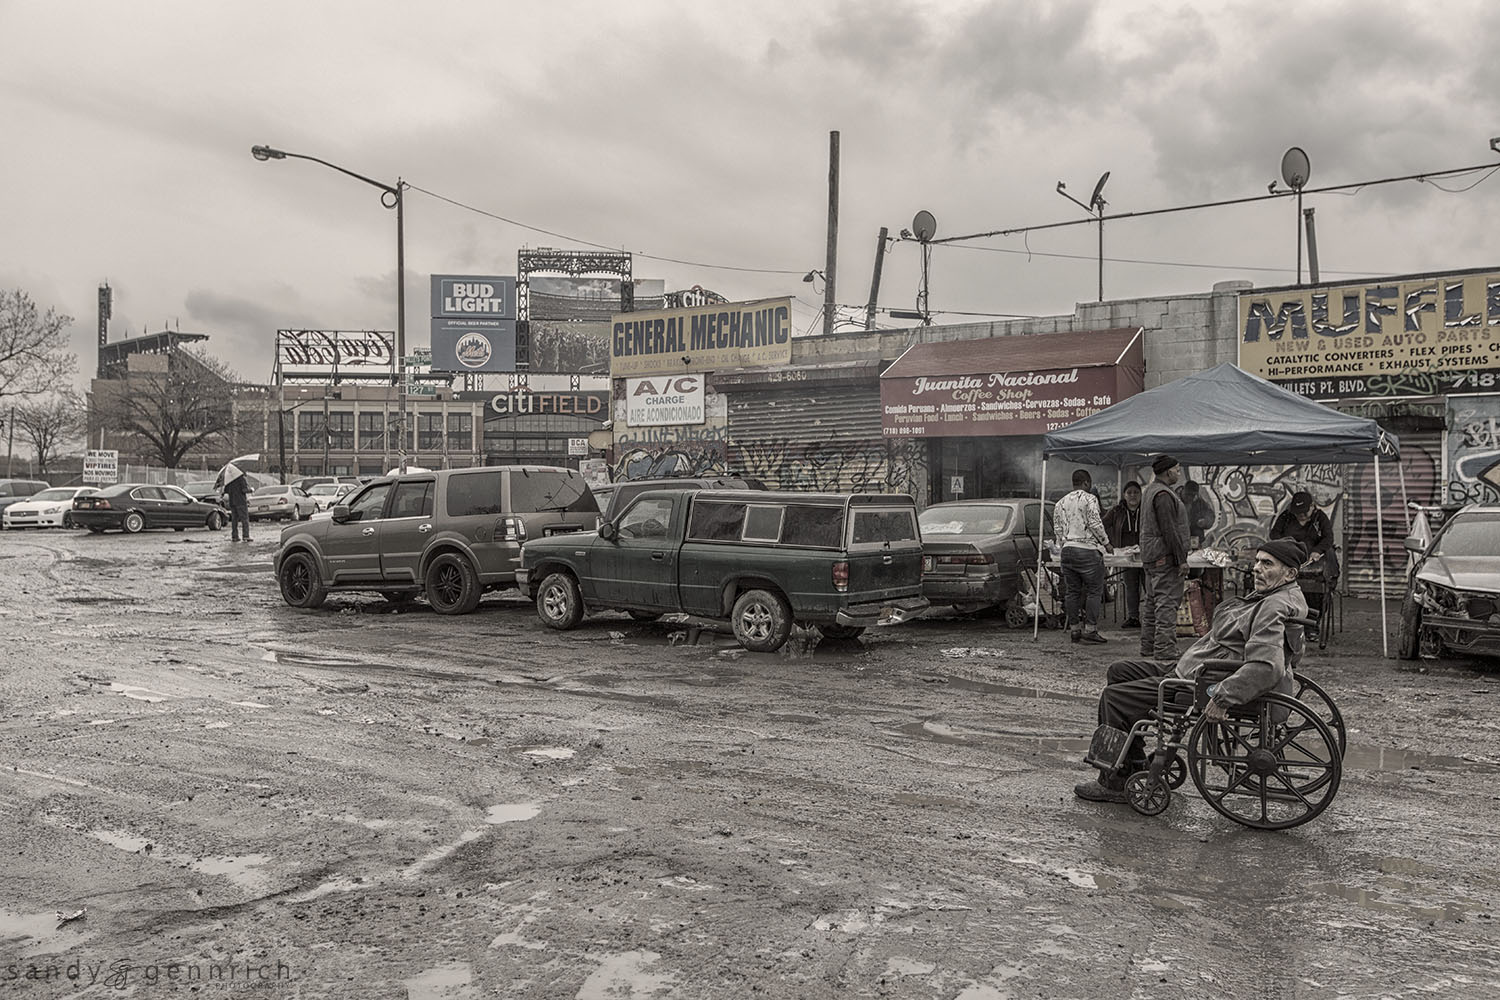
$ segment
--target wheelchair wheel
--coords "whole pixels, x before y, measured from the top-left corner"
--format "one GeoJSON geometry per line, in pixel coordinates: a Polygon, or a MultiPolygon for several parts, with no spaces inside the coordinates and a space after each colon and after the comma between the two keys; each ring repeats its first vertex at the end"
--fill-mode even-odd
{"type": "Polygon", "coordinates": [[[1329,726],[1306,704],[1273,692],[1232,713],[1226,722],[1209,722],[1201,717],[1187,739],[1187,768],[1201,796],[1220,814],[1247,827],[1266,830],[1288,829],[1309,821],[1322,812],[1335,797],[1341,778],[1342,759],[1336,738],[1329,726]]]}
{"type": "Polygon", "coordinates": [[[1148,771],[1137,771],[1126,780],[1125,787],[1128,802],[1134,810],[1143,815],[1152,816],[1160,814],[1169,806],[1171,798],[1171,790],[1165,782],[1153,782],[1148,771]]]}
{"type": "Polygon", "coordinates": [[[1172,789],[1178,789],[1187,781],[1187,771],[1185,763],[1181,755],[1172,751],[1161,771],[1161,779],[1172,789]]]}
{"type": "Polygon", "coordinates": [[[1347,733],[1344,719],[1331,698],[1324,689],[1310,678],[1297,673],[1294,677],[1294,690],[1293,697],[1302,702],[1324,722],[1336,737],[1338,749],[1341,757],[1346,753],[1347,743],[1347,733]]]}

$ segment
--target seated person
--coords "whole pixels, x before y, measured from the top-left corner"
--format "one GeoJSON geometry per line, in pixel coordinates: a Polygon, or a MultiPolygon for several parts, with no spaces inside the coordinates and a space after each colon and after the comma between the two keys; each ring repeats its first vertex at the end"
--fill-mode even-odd
{"type": "MultiPolygon", "coordinates": [[[[1170,669],[1173,676],[1194,679],[1209,661],[1233,661],[1241,664],[1236,671],[1208,689],[1211,696],[1203,716],[1216,722],[1227,718],[1227,709],[1245,704],[1270,691],[1292,692],[1292,672],[1302,653],[1302,629],[1287,630],[1287,618],[1305,618],[1308,606],[1295,580],[1307,554],[1301,543],[1291,538],[1263,542],[1256,551],[1254,571],[1255,589],[1244,597],[1223,603],[1214,613],[1209,633],[1195,641],[1170,669]]],[[[1158,707],[1158,688],[1164,675],[1153,660],[1123,660],[1110,665],[1098,709],[1098,722],[1126,732],[1158,707]]],[[[1144,752],[1137,739],[1123,772],[1102,773],[1099,779],[1074,786],[1077,797],[1098,802],[1126,802],[1124,786],[1127,775],[1144,768],[1144,752]]]]}
{"type": "MultiPolygon", "coordinates": [[[[1292,538],[1302,543],[1310,555],[1302,571],[1322,583],[1308,586],[1306,596],[1313,618],[1320,620],[1325,592],[1336,587],[1340,569],[1335,548],[1335,537],[1331,522],[1326,513],[1314,505],[1312,495],[1306,491],[1296,491],[1287,507],[1273,522],[1269,536],[1273,540],[1281,538],[1292,538]]],[[[1316,632],[1308,638],[1316,639],[1316,632]]]]}

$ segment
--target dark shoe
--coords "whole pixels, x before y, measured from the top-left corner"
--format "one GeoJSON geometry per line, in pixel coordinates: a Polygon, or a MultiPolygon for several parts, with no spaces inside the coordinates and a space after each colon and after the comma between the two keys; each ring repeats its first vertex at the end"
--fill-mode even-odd
{"type": "Polygon", "coordinates": [[[1080,641],[1088,643],[1099,644],[1107,643],[1108,640],[1096,630],[1092,631],[1087,631],[1082,634],[1081,639],[1075,639],[1075,641],[1080,641]]]}
{"type": "Polygon", "coordinates": [[[1123,783],[1108,777],[1101,777],[1100,779],[1075,785],[1074,790],[1076,797],[1089,801],[1105,803],[1126,803],[1128,799],[1123,787],[1123,783]]]}
{"type": "Polygon", "coordinates": [[[1074,643],[1080,643],[1082,634],[1081,631],[1077,629],[1073,629],[1071,632],[1071,641],[1074,643]]]}
{"type": "Polygon", "coordinates": [[[1141,621],[1137,618],[1131,617],[1124,620],[1121,627],[1126,629],[1133,628],[1137,628],[1141,627],[1141,621]]]}

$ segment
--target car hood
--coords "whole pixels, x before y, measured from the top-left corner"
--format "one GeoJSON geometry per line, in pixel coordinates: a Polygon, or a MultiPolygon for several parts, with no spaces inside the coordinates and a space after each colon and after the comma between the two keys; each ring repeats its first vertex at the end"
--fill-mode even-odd
{"type": "Polygon", "coordinates": [[[1471,592],[1500,593],[1500,565],[1493,556],[1434,555],[1426,559],[1421,565],[1416,575],[1418,579],[1457,590],[1471,592]]]}
{"type": "Polygon", "coordinates": [[[535,554],[550,551],[568,551],[595,541],[598,536],[597,529],[587,530],[526,539],[522,546],[522,564],[535,563],[535,554]],[[532,553],[533,557],[528,560],[527,553],[532,553]]]}
{"type": "Polygon", "coordinates": [[[72,500],[44,500],[43,501],[27,500],[20,501],[5,505],[5,509],[15,512],[40,512],[45,509],[56,506],[71,507],[72,500]]]}

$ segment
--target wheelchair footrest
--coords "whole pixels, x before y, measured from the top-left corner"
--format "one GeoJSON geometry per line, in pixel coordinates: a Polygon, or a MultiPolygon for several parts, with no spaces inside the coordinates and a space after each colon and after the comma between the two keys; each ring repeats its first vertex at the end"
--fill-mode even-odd
{"type": "Polygon", "coordinates": [[[1107,725],[1102,725],[1097,728],[1092,737],[1090,747],[1084,762],[1102,770],[1115,770],[1121,765],[1130,737],[1129,733],[1107,725]]]}

